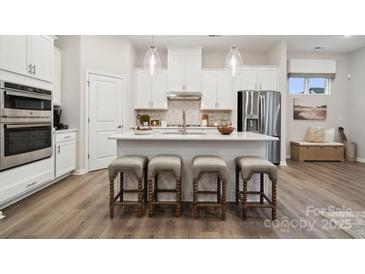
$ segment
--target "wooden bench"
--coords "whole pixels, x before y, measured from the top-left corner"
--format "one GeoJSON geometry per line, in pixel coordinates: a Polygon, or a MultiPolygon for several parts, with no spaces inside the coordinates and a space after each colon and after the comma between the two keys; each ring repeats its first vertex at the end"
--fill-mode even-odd
{"type": "Polygon", "coordinates": [[[291,156],[291,160],[302,161],[344,161],[344,144],[335,142],[329,143],[322,143],[300,142],[294,142],[290,142],[291,156]]]}

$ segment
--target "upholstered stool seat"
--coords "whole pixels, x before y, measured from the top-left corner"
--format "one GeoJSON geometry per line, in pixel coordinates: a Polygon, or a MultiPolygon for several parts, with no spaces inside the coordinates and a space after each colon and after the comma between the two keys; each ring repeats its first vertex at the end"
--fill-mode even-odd
{"type": "Polygon", "coordinates": [[[110,163],[108,168],[110,185],[110,217],[113,218],[114,216],[114,207],[116,204],[123,205],[138,205],[139,211],[139,216],[143,215],[142,214],[143,200],[146,200],[147,192],[147,177],[146,171],[148,159],[144,156],[136,155],[131,155],[127,156],[123,156],[119,157],[110,163]],[[138,184],[136,189],[132,189],[124,190],[124,173],[129,173],[134,174],[137,179],[138,184]],[[138,201],[124,201],[124,193],[138,193],[138,201]],[[120,189],[119,193],[115,197],[114,190],[114,182],[119,173],[120,175],[120,189]],[[120,201],[117,201],[119,197],[120,201]],[[143,180],[144,182],[144,188],[143,185],[143,180]]]}
{"type": "Polygon", "coordinates": [[[247,156],[239,157],[235,158],[236,168],[236,204],[238,205],[240,200],[242,203],[242,217],[246,220],[247,212],[247,208],[251,207],[268,208],[272,208],[272,220],[276,219],[276,195],[277,173],[277,167],[273,164],[267,160],[259,157],[247,156]],[[260,191],[248,191],[248,182],[254,174],[260,174],[260,191]],[[267,174],[271,181],[272,185],[272,195],[271,199],[265,194],[264,187],[264,174],[267,174]],[[260,203],[252,202],[248,203],[247,198],[248,194],[255,195],[260,195],[260,203]],[[243,189],[241,192],[239,189],[239,173],[241,173],[243,189]],[[264,203],[265,200],[268,203],[264,203]]]}
{"type": "Polygon", "coordinates": [[[181,209],[181,178],[182,160],[180,156],[176,155],[164,154],[166,155],[158,155],[150,159],[148,166],[148,194],[149,216],[153,215],[155,205],[156,206],[171,206],[171,205],[176,207],[176,216],[179,217],[181,209]],[[175,178],[175,188],[162,189],[158,187],[158,175],[162,172],[168,172],[172,173],[175,178]],[[176,193],[176,201],[158,201],[158,193],[176,193]]]}
{"type": "Polygon", "coordinates": [[[192,161],[193,169],[193,215],[196,219],[198,212],[198,207],[220,207],[222,211],[222,219],[225,220],[226,198],[226,185],[229,178],[229,173],[227,165],[225,161],[221,158],[217,156],[195,156],[192,161]],[[217,177],[217,191],[198,191],[198,184],[203,174],[208,174],[215,174],[217,177]],[[202,194],[208,194],[206,195],[217,194],[217,202],[198,202],[198,195],[202,194]]]}
{"type": "Polygon", "coordinates": [[[242,157],[237,157],[235,161],[237,166],[241,169],[241,175],[244,180],[248,180],[251,179],[252,175],[256,173],[263,173],[268,174],[271,180],[277,180],[277,168],[274,164],[269,161],[262,158],[255,157],[251,156],[244,156],[242,157]]]}
{"type": "Polygon", "coordinates": [[[176,155],[171,155],[165,154],[167,155],[159,155],[152,158],[149,163],[148,168],[148,177],[153,177],[157,173],[163,170],[169,171],[174,173],[175,177],[180,177],[181,171],[181,163],[182,161],[180,156],[176,155]]]}
{"type": "Polygon", "coordinates": [[[227,181],[229,177],[229,173],[227,165],[225,161],[219,157],[215,156],[198,156],[193,158],[193,173],[194,179],[198,178],[202,171],[203,172],[219,172],[223,180],[227,181]]]}

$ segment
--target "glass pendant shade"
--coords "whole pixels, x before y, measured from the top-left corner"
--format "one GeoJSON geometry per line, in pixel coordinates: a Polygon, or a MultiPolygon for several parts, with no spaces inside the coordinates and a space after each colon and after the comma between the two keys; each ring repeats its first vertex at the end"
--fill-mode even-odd
{"type": "Polygon", "coordinates": [[[147,51],[144,60],[144,67],[145,71],[149,73],[152,77],[153,76],[160,70],[161,66],[161,60],[158,52],[156,47],[154,46],[150,46],[150,47],[147,51]]]}
{"type": "Polygon", "coordinates": [[[231,70],[233,78],[234,76],[235,78],[237,68],[242,65],[243,61],[242,62],[242,58],[237,46],[233,45],[230,49],[225,60],[225,68],[229,70],[231,70]]]}

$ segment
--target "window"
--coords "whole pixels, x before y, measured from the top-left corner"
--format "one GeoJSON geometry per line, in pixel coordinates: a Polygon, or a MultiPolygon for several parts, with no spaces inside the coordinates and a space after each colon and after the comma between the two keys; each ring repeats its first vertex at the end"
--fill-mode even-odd
{"type": "Polygon", "coordinates": [[[330,84],[331,82],[329,78],[303,78],[291,77],[290,76],[288,85],[289,93],[290,94],[297,95],[301,94],[306,95],[329,95],[330,93],[330,84]]]}

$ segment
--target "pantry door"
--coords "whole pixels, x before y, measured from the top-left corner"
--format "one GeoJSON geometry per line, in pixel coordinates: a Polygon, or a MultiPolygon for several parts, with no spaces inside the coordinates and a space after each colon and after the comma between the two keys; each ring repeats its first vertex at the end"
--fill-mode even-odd
{"type": "Polygon", "coordinates": [[[89,171],[91,171],[106,168],[110,162],[116,158],[117,154],[117,147],[116,140],[112,140],[108,139],[108,136],[122,132],[123,128],[123,79],[96,74],[89,74],[89,112],[89,151],[88,160],[89,171]]]}

